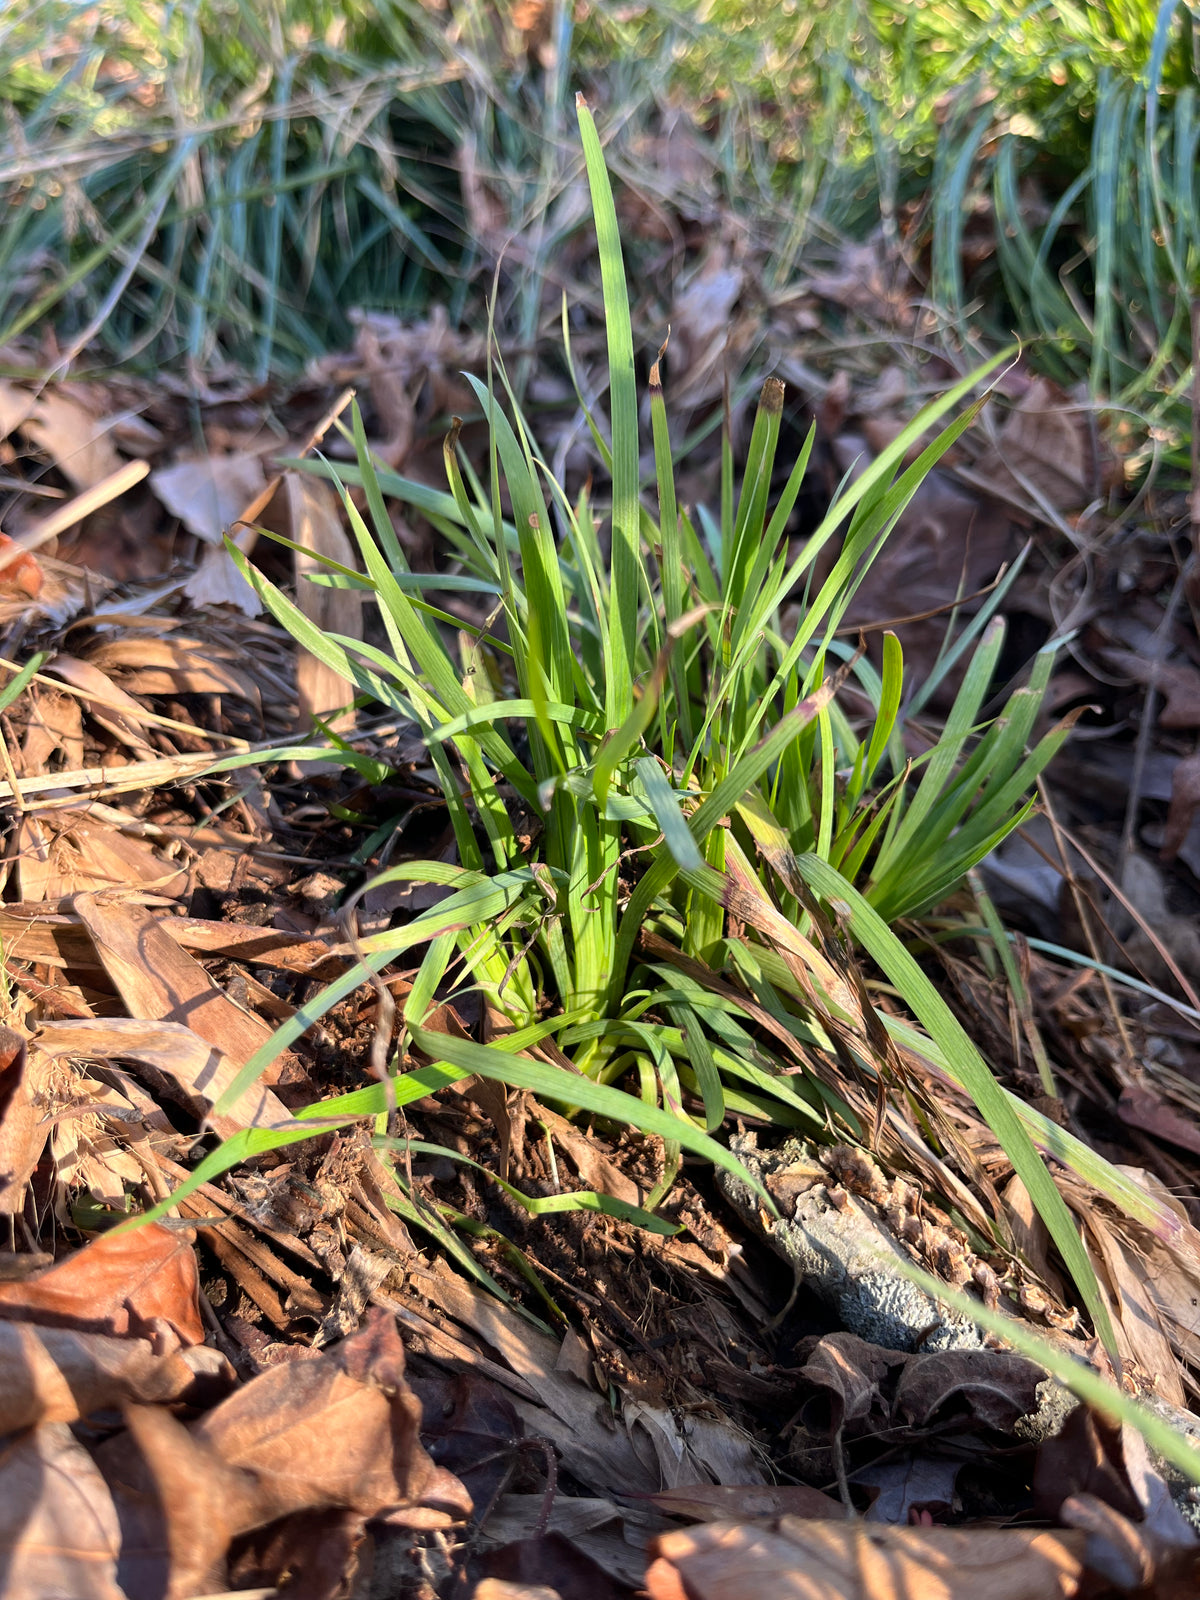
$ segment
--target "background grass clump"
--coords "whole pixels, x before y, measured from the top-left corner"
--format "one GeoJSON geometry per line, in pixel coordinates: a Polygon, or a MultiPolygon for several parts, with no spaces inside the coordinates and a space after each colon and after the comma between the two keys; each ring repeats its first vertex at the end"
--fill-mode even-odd
{"type": "Polygon", "coordinates": [[[0,19],[0,59],[10,93],[0,165],[0,343],[53,319],[60,347],[91,365],[283,374],[352,341],[351,308],[383,308],[409,319],[444,303],[453,321],[474,315],[505,238],[525,240],[515,291],[500,304],[516,349],[547,330],[539,282],[584,214],[575,206],[547,224],[548,208],[578,173],[569,98],[580,87],[605,109],[613,170],[638,175],[637,138],[680,107],[707,138],[723,203],[752,225],[767,288],[783,286],[843,240],[882,227],[903,249],[959,342],[1027,336],[1033,360],[1063,383],[1087,379],[1094,393],[1141,416],[1181,463],[1190,344],[1188,313],[1198,254],[1194,19],[1183,3],[985,4],[959,0],[919,8],[839,0],[801,9],[750,3],[609,8],[548,3],[501,12],[483,5],[232,3],[82,5],[46,0],[0,19]]]}

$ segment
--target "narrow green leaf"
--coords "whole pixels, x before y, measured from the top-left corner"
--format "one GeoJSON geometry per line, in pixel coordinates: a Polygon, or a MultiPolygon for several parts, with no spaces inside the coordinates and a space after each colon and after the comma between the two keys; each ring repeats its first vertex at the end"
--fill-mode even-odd
{"type": "Polygon", "coordinates": [[[640,596],[639,426],[632,329],[619,225],[601,144],[592,114],[582,94],[577,94],[576,105],[597,235],[608,346],[613,493],[612,536],[613,681],[608,685],[607,714],[611,726],[616,726],[628,716],[633,704],[632,677],[640,596]]]}
{"type": "Polygon", "coordinates": [[[678,795],[671,785],[659,762],[654,757],[644,757],[635,762],[635,769],[663,835],[666,845],[679,868],[697,868],[703,865],[703,860],[680,806],[678,795]]]}
{"type": "Polygon", "coordinates": [[[811,854],[798,858],[798,869],[818,896],[836,906],[855,937],[896,986],[921,1023],[940,1046],[958,1081],[962,1084],[1022,1180],[1063,1259],[1114,1365],[1119,1363],[1111,1321],[1090,1260],[1070,1212],[1010,1102],[955,1017],[911,955],[860,894],[823,860],[811,854]]]}
{"type": "Polygon", "coordinates": [[[492,1047],[414,1028],[414,1040],[427,1055],[471,1073],[529,1091],[544,1099],[577,1106],[594,1114],[680,1144],[746,1183],[774,1213],[775,1207],[766,1192],[728,1149],[698,1129],[689,1119],[677,1117],[614,1088],[552,1066],[526,1059],[517,1059],[492,1047]]]}

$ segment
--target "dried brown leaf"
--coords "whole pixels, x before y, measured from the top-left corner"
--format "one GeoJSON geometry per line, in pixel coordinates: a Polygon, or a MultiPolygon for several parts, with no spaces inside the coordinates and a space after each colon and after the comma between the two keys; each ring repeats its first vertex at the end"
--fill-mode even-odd
{"type": "Polygon", "coordinates": [[[159,1595],[165,1600],[179,1600],[228,1588],[224,1559],[246,1506],[254,1503],[253,1477],[226,1462],[221,1455],[162,1407],[131,1405],[124,1409],[128,1432],[116,1436],[97,1450],[97,1463],[106,1480],[121,1522],[121,1580],[132,1596],[159,1595]]]}
{"type": "Polygon", "coordinates": [[[160,918],[146,908],[80,894],[73,902],[74,910],[86,927],[105,970],[133,1019],[172,1021],[186,1027],[241,1066],[270,1039],[271,1029],[259,1018],[241,1009],[214,983],[202,966],[165,932],[160,918]]]}
{"type": "Polygon", "coordinates": [[[719,395],[725,377],[730,343],[738,344],[737,325],[732,313],[744,287],[745,271],[734,262],[728,241],[718,240],[710,245],[696,271],[675,295],[670,314],[671,342],[668,356],[669,366],[676,368],[683,380],[671,383],[671,399],[677,405],[698,405],[719,395]]]}
{"type": "MultiPolygon", "coordinates": [[[[548,1438],[560,1453],[565,1467],[579,1480],[601,1493],[653,1492],[662,1487],[658,1472],[645,1466],[626,1434],[613,1429],[608,1399],[558,1367],[559,1341],[538,1332],[513,1310],[467,1283],[463,1277],[447,1268],[423,1274],[419,1280],[424,1297],[456,1323],[468,1329],[495,1354],[484,1368],[510,1389],[517,1412],[530,1436],[548,1438]]],[[[469,1362],[471,1348],[460,1341],[452,1347],[469,1362]]],[[[440,1335],[443,1343],[450,1343],[450,1336],[440,1335]]]]}
{"type": "Polygon", "coordinates": [[[1144,1285],[1160,1325],[1177,1356],[1192,1367],[1200,1365],[1200,1235],[1177,1198],[1168,1191],[1156,1175],[1144,1169],[1124,1167],[1120,1169],[1174,1216],[1177,1225],[1169,1237],[1160,1239],[1130,1225],[1122,1225],[1122,1234],[1133,1247],[1132,1270],[1144,1285]]]}
{"type": "Polygon", "coordinates": [[[980,1350],[924,1351],[908,1357],[898,1383],[894,1403],[896,1413],[917,1427],[929,1427],[941,1413],[959,1412],[974,1425],[1000,1432],[1012,1432],[1019,1419],[1038,1410],[1037,1389],[1047,1374],[1036,1364],[1008,1351],[980,1350]]]}
{"type": "Polygon", "coordinates": [[[648,1496],[648,1500],[660,1509],[673,1515],[703,1522],[739,1521],[787,1515],[802,1518],[827,1518],[843,1521],[849,1513],[840,1501],[816,1489],[803,1485],[736,1485],[700,1483],[678,1487],[648,1496]]]}
{"type": "Polygon", "coordinates": [[[0,1319],[0,1435],[50,1422],[73,1423],[102,1410],[118,1410],[124,1403],[169,1404],[178,1401],[194,1388],[197,1374],[180,1348],[159,1355],[150,1341],[0,1319]]]}
{"type": "Polygon", "coordinates": [[[30,390],[6,380],[0,380],[0,440],[9,438],[32,414],[37,404],[37,396],[30,390]]]}
{"type": "Polygon", "coordinates": [[[0,1592],[8,1596],[71,1600],[129,1600],[116,1578],[121,1528],[109,1492],[91,1457],[63,1422],[12,1435],[0,1444],[0,1477],[4,1490],[0,1497],[0,1592]]]}
{"type": "Polygon", "coordinates": [[[1086,415],[1053,383],[1038,377],[1011,411],[999,432],[996,445],[983,453],[974,464],[972,481],[985,484],[990,479],[1001,497],[1024,503],[1042,498],[1057,512],[1080,510],[1092,497],[1097,468],[1086,415]]]}
{"type": "MultiPolygon", "coordinates": [[[[225,547],[206,546],[201,552],[200,561],[184,585],[184,593],[194,607],[200,609],[229,605],[251,619],[262,614],[262,604],[255,590],[239,571],[225,547]]],[[[233,537],[240,549],[253,543],[250,534],[244,530],[233,537]]]]}
{"type": "Polygon", "coordinates": [[[366,1540],[364,1520],[357,1512],[335,1511],[297,1513],[239,1540],[229,1579],[240,1590],[265,1586],[275,1592],[273,1585],[283,1573],[286,1585],[278,1591],[289,1600],[342,1600],[346,1595],[360,1593],[359,1553],[366,1540]]]}
{"type": "Polygon", "coordinates": [[[43,1023],[37,1035],[37,1048],[49,1055],[124,1060],[135,1064],[156,1088],[186,1105],[199,1122],[209,1118],[214,1131],[224,1138],[246,1127],[289,1127],[295,1120],[275,1094],[259,1082],[243,1093],[228,1111],[210,1117],[211,1109],[235,1078],[239,1063],[183,1025],[171,1022],[145,1022],[137,1018],[94,1018],[43,1023]]]}
{"type": "MultiPolygon", "coordinates": [[[[137,1191],[146,1180],[143,1165],[129,1150],[130,1143],[145,1144],[145,1129],[131,1102],[117,1090],[90,1077],[70,1064],[54,1060],[35,1048],[31,1055],[31,1068],[37,1077],[36,1099],[48,1122],[55,1183],[60,1190],[86,1188],[99,1204],[117,1212],[125,1210],[127,1190],[137,1191]]],[[[62,1193],[55,1193],[56,1203],[61,1202],[62,1193]]]]}
{"type": "Polygon", "coordinates": [[[491,1578],[486,1578],[477,1584],[472,1592],[471,1600],[562,1600],[559,1590],[542,1585],[491,1578]]]}
{"type": "Polygon", "coordinates": [[[815,1397],[806,1402],[800,1414],[805,1426],[812,1432],[842,1433],[848,1437],[884,1429],[891,1421],[892,1372],[903,1367],[908,1358],[903,1353],[883,1349],[847,1332],[838,1332],[812,1341],[796,1377],[815,1397]]]}
{"type": "Polygon", "coordinates": [[[0,1283],[0,1318],[121,1337],[153,1329],[156,1341],[168,1349],[172,1344],[195,1345],[203,1343],[204,1330],[200,1315],[198,1271],[190,1236],[152,1223],[131,1231],[106,1234],[21,1282],[0,1283]]]}
{"type": "Polygon", "coordinates": [[[153,752],[148,744],[141,719],[143,708],[138,701],[117,687],[108,676],[92,665],[66,653],[59,653],[43,668],[44,673],[57,676],[81,692],[81,701],[91,717],[131,749],[140,754],[152,756],[153,752]]]}
{"type": "Polygon", "coordinates": [[[25,1037],[6,1027],[0,1027],[0,1214],[11,1217],[23,1208],[26,1185],[36,1166],[46,1140],[46,1129],[41,1126],[41,1113],[35,1105],[27,1077],[27,1053],[25,1037]]]}
{"type": "Polygon", "coordinates": [[[661,1535],[652,1546],[654,1558],[645,1578],[651,1600],[761,1600],[765,1594],[783,1600],[1068,1600],[1078,1592],[1085,1541],[1083,1534],[980,1527],[957,1529],[835,1523],[786,1517],[768,1524],[714,1524],[661,1535]]]}
{"type": "Polygon", "coordinates": [[[26,437],[47,455],[78,491],[88,489],[120,469],[122,462],[111,441],[109,424],[96,416],[80,395],[62,388],[47,388],[38,396],[32,409],[20,425],[26,437]]]}
{"type": "MultiPolygon", "coordinates": [[[[339,500],[331,485],[291,472],[284,479],[277,499],[282,502],[284,527],[279,530],[313,555],[293,555],[297,602],[306,616],[323,632],[355,639],[363,638],[362,594],[357,590],[325,588],[305,580],[328,569],[313,557],[324,556],[354,570],[358,565],[353,544],[343,525],[339,500]]],[[[298,726],[307,732],[314,716],[323,718],[351,703],[356,692],[354,685],[302,649],[298,661],[298,726]]],[[[331,723],[335,730],[353,726],[354,715],[351,710],[331,723]]]]}
{"type": "MultiPolygon", "coordinates": [[[[332,954],[328,945],[320,936],[193,918],[168,917],[160,924],[172,939],[191,952],[221,955],[284,971],[304,973],[327,982],[345,971],[347,963],[332,954]]],[[[0,912],[0,936],[3,936],[3,916],[0,912]]]]}
{"type": "Polygon", "coordinates": [[[191,534],[212,545],[220,546],[223,535],[262,491],[268,480],[260,455],[246,453],[179,458],[173,465],[155,470],[149,477],[150,487],[169,512],[180,520],[191,534]]]}
{"type": "Polygon", "coordinates": [[[1087,1533],[1087,1565],[1123,1591],[1183,1596],[1195,1593],[1200,1541],[1178,1510],[1161,1475],[1151,1465],[1145,1441],[1135,1429],[1113,1423],[1082,1405],[1069,1414],[1060,1432],[1043,1444],[1034,1470],[1035,1505],[1040,1515],[1053,1517],[1087,1533]]]}
{"type": "Polygon", "coordinates": [[[104,821],[81,817],[79,812],[66,809],[53,815],[23,817],[18,830],[18,878],[23,902],[55,901],[80,893],[137,887],[170,896],[185,892],[189,876],[142,839],[126,835],[104,821]]]}
{"type": "Polygon", "coordinates": [[[1158,715],[1159,726],[1170,729],[1190,729],[1200,727],[1200,669],[1188,662],[1165,663],[1130,651],[1111,649],[1101,652],[1102,659],[1117,671],[1142,684],[1153,686],[1164,701],[1158,715]]]}
{"type": "Polygon", "coordinates": [[[245,660],[238,664],[231,651],[182,634],[174,633],[161,637],[130,636],[101,643],[87,653],[88,661],[108,675],[119,672],[121,685],[134,695],[217,694],[248,700],[257,710],[261,704],[258,687],[247,674],[245,660]]]}
{"type": "Polygon", "coordinates": [[[921,1520],[915,1513],[926,1512],[934,1522],[941,1523],[945,1517],[932,1514],[939,1510],[945,1512],[953,1508],[957,1476],[964,1462],[923,1452],[905,1451],[899,1455],[865,1467],[855,1473],[855,1484],[870,1490],[874,1497],[865,1515],[866,1522],[896,1525],[908,1525],[921,1520]]]}
{"type": "Polygon", "coordinates": [[[709,1414],[694,1412],[683,1422],[675,1412],[664,1406],[653,1406],[626,1394],[622,1408],[622,1421],[642,1458],[667,1489],[700,1482],[707,1478],[718,1483],[748,1484],[765,1480],[758,1458],[756,1445],[748,1433],[723,1413],[715,1399],[709,1396],[709,1414]]]}
{"type": "Polygon", "coordinates": [[[421,1407],[404,1380],[404,1355],[393,1318],[377,1309],[355,1335],[314,1358],[267,1370],[193,1425],[192,1435],[233,1467],[246,1470],[254,1491],[234,1520],[242,1532],[300,1511],[351,1510],[366,1518],[403,1509],[432,1514],[413,1519],[423,1526],[446,1525],[469,1514],[470,1502],[457,1479],[435,1466],[419,1442],[421,1407]]]}
{"type": "Polygon", "coordinates": [[[67,768],[83,766],[85,758],[82,717],[79,702],[73,697],[39,685],[30,692],[28,700],[30,715],[22,746],[22,766],[25,773],[41,773],[46,771],[52,756],[60,752],[67,768]]]}

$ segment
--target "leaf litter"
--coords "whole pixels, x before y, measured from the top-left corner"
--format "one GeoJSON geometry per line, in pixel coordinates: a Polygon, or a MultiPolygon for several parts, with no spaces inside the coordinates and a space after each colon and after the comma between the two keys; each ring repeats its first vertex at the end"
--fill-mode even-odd
{"type": "MultiPolygon", "coordinates": [[[[900,1113],[880,1125],[876,1161],[798,1142],[771,1190],[824,1265],[787,1254],[762,1210],[685,1171],[666,1211],[684,1232],[654,1237],[610,1215],[530,1215],[488,1172],[541,1199],[577,1185],[641,1206],[667,1168],[662,1142],[569,1122],[525,1092],[469,1080],[408,1106],[387,1129],[405,1153],[387,1161],[350,1119],[195,1187],[168,1225],[105,1233],[129,1202],[163,1200],[187,1178],[217,1135],[291,1136],[325,1099],[369,1085],[372,1045],[414,977],[401,961],[346,997],[240,1098],[217,1109],[242,1066],[356,956],[338,899],[371,870],[403,858],[453,859],[453,839],[423,745],[395,758],[409,726],[351,710],[351,687],[261,619],[219,542],[311,440],[336,381],[370,390],[381,458],[439,486],[432,419],[465,401],[452,374],[481,348],[439,316],[414,328],[363,318],[356,350],[293,397],[286,430],[268,441],[254,399],[212,397],[202,456],[168,392],[141,394],[135,431],[126,392],[6,383],[0,399],[13,462],[68,499],[107,482],[131,453],[154,469],[55,537],[32,495],[7,522],[16,542],[0,578],[4,661],[42,657],[32,683],[3,710],[11,829],[1,929],[8,1028],[0,1087],[0,1194],[9,1229],[0,1275],[6,1413],[4,1583],[11,1592],[183,1596],[258,1586],[295,1594],[616,1595],[978,1595],[1193,1592],[1196,1543],[1137,1438],[1076,1409],[1026,1361],[978,1336],[957,1348],[932,1300],[899,1343],[845,1331],[883,1245],[992,1301],[1001,1294],[1079,1357],[1106,1368],[1066,1302],[1062,1275],[996,1143],[940,1063],[899,1042],[922,1117],[937,1107],[943,1160],[900,1113]],[[302,760],[207,779],[213,758],[292,738],[313,712],[393,770],[379,785],[302,760]]],[[[937,677],[946,614],[969,616],[1028,545],[1006,606],[1038,643],[1067,616],[1078,629],[1071,696],[1102,704],[1074,770],[1051,772],[1058,890],[1016,945],[1036,1024],[1070,1090],[1071,1123],[1125,1163],[1130,1203],[1057,1171],[1103,1278],[1128,1387],[1178,1416],[1196,1393],[1200,1327],[1191,1127],[1200,1054],[1167,962],[1146,958],[1072,841],[1128,886],[1120,850],[1161,860],[1158,891],[1125,895],[1188,969],[1180,931],[1196,893],[1188,862],[1194,645],[1176,628],[1161,668],[1144,660],[1173,546],[1154,532],[1133,555],[1088,506],[1111,463],[1085,409],[1019,369],[1003,423],[929,479],[846,617],[847,628],[897,625],[919,679],[937,677]],[[1166,777],[1155,793],[1103,778],[1103,751],[1129,752],[1144,726],[1166,777]],[[1045,948],[1071,944],[1092,962],[1074,971],[1045,948]],[[1137,974],[1155,993],[1112,988],[1137,974]]],[[[771,325],[801,403],[788,426],[822,417],[818,465],[829,480],[864,466],[953,367],[872,369],[846,332],[920,329],[920,298],[873,244],[766,309],[756,304],[740,245],[714,234],[681,279],[675,310],[683,399],[700,415],[718,401],[724,371],[771,325]],[[828,305],[848,319],[831,338],[828,305]]],[[[1034,1141],[1053,1153],[1063,1103],[1040,1102],[1034,1058],[986,951],[943,964],[943,992],[1039,1114],[1034,1141]]],[[[238,535],[255,560],[290,582],[318,555],[355,566],[328,486],[290,470],[253,520],[301,550],[238,535]]],[[[357,593],[304,583],[319,627],[370,640],[357,593]]],[[[490,1021],[458,994],[426,1018],[431,1030],[486,1040],[490,1021]]],[[[433,531],[396,507],[396,534],[416,563],[443,570],[433,531]]],[[[422,908],[401,897],[372,908],[385,926],[422,908]]],[[[870,1126],[871,1097],[845,1077],[838,1084],[870,1126]]],[[[447,590],[447,614],[487,620],[447,590]]]]}

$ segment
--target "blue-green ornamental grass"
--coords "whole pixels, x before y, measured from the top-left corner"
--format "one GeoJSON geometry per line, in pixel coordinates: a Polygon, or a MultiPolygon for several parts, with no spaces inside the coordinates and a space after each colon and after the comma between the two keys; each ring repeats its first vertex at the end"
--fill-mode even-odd
{"type": "MultiPolygon", "coordinates": [[[[577,208],[555,204],[575,177],[569,85],[594,83],[611,110],[615,160],[667,205],[688,208],[689,181],[669,169],[646,175],[644,149],[681,111],[695,118],[713,192],[701,202],[737,214],[769,294],[792,292],[806,267],[879,228],[898,257],[905,223],[911,260],[930,245],[928,294],[961,349],[1020,332],[1033,362],[1062,382],[1086,380],[1152,448],[1186,468],[1192,299],[1200,244],[1194,18],[1184,0],[963,0],[900,7],[882,0],[650,0],[634,8],[549,3],[540,66],[509,17],[485,0],[458,0],[447,10],[395,0],[34,0],[0,9],[0,68],[7,112],[0,133],[0,348],[49,322],[75,368],[238,376],[289,373],[354,339],[354,306],[416,319],[443,303],[456,324],[505,237],[523,238],[521,269],[506,275],[501,321],[514,346],[531,352],[543,337],[544,281],[582,221],[577,208]],[[995,254],[983,272],[964,272],[964,243],[976,250],[982,227],[995,254]]],[[[515,376],[518,393],[536,357],[524,353],[515,376]]]]}

